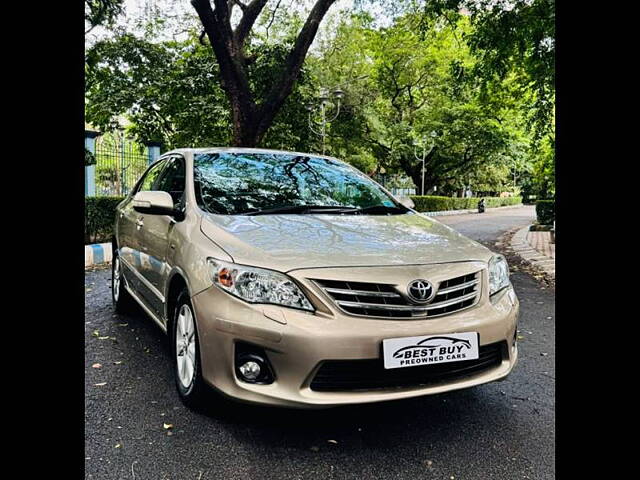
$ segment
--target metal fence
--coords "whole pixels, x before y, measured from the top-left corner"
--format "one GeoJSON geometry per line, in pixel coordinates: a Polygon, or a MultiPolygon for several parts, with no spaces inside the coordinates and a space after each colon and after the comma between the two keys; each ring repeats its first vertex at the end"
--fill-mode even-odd
{"type": "Polygon", "coordinates": [[[95,146],[95,179],[96,195],[109,196],[122,196],[128,194],[148,166],[149,153],[147,147],[127,138],[119,132],[102,135],[96,139],[95,146]]]}
{"type": "Polygon", "coordinates": [[[377,174],[372,176],[373,179],[392,193],[395,197],[400,197],[412,195],[416,195],[416,187],[410,177],[402,174],[377,174]]]}

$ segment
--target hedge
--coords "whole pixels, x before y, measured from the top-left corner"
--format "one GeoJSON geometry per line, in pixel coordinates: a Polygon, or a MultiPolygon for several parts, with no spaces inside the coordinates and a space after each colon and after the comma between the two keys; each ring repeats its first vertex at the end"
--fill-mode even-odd
{"type": "Polygon", "coordinates": [[[555,200],[538,200],[536,203],[536,210],[537,220],[539,224],[544,225],[552,225],[555,220],[555,200]]]}
{"type": "MultiPolygon", "coordinates": [[[[415,205],[415,209],[420,212],[427,212],[453,210],[476,209],[480,198],[476,197],[469,197],[465,198],[459,197],[431,196],[410,196],[415,205]]],[[[517,205],[522,204],[522,197],[518,196],[512,197],[482,197],[485,201],[485,207],[489,208],[494,207],[517,205]]]]}
{"type": "Polygon", "coordinates": [[[94,197],[85,197],[85,244],[110,242],[113,234],[113,226],[115,219],[115,211],[116,207],[125,197],[101,196],[94,197]]]}

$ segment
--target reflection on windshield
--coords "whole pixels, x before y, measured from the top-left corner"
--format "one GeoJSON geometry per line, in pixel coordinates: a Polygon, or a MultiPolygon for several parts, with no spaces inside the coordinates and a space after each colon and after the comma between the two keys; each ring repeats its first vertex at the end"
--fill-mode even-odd
{"type": "Polygon", "coordinates": [[[330,159],[290,154],[242,153],[220,152],[196,155],[194,161],[194,175],[196,196],[199,206],[208,212],[220,214],[239,214],[261,210],[300,205],[333,206],[364,208],[376,206],[395,207],[396,203],[370,179],[350,166],[330,159]]]}

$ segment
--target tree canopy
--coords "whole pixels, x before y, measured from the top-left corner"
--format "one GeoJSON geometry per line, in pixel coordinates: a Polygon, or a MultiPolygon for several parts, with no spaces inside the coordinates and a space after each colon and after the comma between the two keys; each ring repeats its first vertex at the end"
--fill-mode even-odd
{"type": "Polygon", "coordinates": [[[527,99],[527,119],[538,140],[553,130],[553,117],[555,97],[555,0],[429,0],[424,2],[423,13],[427,17],[434,14],[445,17],[449,20],[458,18],[463,15],[468,15],[474,28],[463,35],[477,61],[474,72],[484,89],[485,94],[493,91],[490,87],[494,87],[509,76],[515,76],[518,81],[518,94],[527,99]]]}
{"type": "MultiPolygon", "coordinates": [[[[328,15],[312,46],[274,111],[270,126],[260,132],[252,130],[257,146],[300,151],[319,151],[321,141],[308,127],[309,114],[305,106],[317,101],[318,90],[339,88],[345,93],[337,119],[327,125],[327,151],[368,173],[405,173],[420,190],[422,173],[421,155],[426,154],[425,192],[455,193],[470,185],[474,191],[494,192],[522,188],[535,195],[553,195],[554,171],[553,0],[419,1],[395,2],[384,23],[370,13],[363,1],[348,13],[328,15]]],[[[129,132],[141,140],[160,140],[166,147],[238,145],[237,104],[228,88],[236,81],[222,71],[219,54],[212,53],[212,38],[207,41],[197,18],[180,35],[158,35],[163,23],[151,18],[143,34],[115,27],[112,35],[89,46],[86,53],[86,116],[88,121],[102,130],[116,129],[121,117],[129,119],[129,132]]],[[[252,115],[261,115],[276,85],[282,85],[292,54],[311,12],[287,7],[284,1],[266,1],[246,33],[241,25],[251,3],[227,2],[237,13],[233,18],[236,52],[245,88],[253,100],[252,115]]]]}
{"type": "Polygon", "coordinates": [[[118,16],[124,12],[123,6],[124,0],[85,0],[85,22],[88,27],[88,31],[99,25],[112,26],[118,16]]]}

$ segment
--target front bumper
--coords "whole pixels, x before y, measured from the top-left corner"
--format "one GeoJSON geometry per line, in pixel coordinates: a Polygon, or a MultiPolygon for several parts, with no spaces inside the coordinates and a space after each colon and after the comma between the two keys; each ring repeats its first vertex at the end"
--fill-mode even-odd
{"type": "Polygon", "coordinates": [[[503,379],[510,373],[517,361],[517,347],[515,343],[519,303],[511,287],[498,294],[492,303],[485,293],[475,307],[449,315],[424,320],[395,320],[355,317],[333,309],[311,313],[268,305],[250,305],[216,288],[212,287],[192,297],[200,340],[202,371],[205,381],[227,396],[246,402],[301,408],[321,408],[347,404],[375,402],[413,397],[459,389],[503,379]],[[493,367],[468,376],[425,386],[337,392],[314,391],[309,386],[322,361],[330,360],[351,360],[380,358],[382,339],[470,331],[479,332],[481,346],[499,342],[507,342],[502,361],[493,367]],[[275,381],[267,386],[243,382],[236,377],[234,362],[235,343],[241,341],[263,348],[275,373],[275,381]]]}

